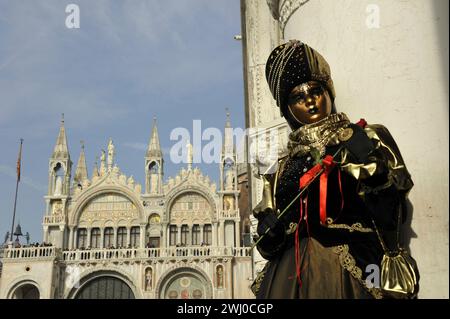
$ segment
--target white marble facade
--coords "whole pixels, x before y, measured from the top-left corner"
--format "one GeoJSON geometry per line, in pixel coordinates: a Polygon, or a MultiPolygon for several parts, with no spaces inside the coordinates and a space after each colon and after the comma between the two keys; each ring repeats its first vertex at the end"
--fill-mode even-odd
{"type": "MultiPolygon", "coordinates": [[[[49,160],[49,186],[43,223],[44,235],[43,241],[52,245],[44,247],[11,248],[1,250],[3,266],[0,278],[0,298],[91,298],[95,297],[126,298],[253,298],[250,288],[252,277],[252,257],[248,247],[241,247],[240,220],[237,202],[239,193],[232,181],[227,181],[227,187],[215,184],[196,167],[192,167],[191,163],[181,169],[177,176],[163,180],[163,160],[155,122],[145,158],[145,169],[146,183],[144,189],[130,176],[125,175],[114,160],[115,149],[112,139],[100,160],[100,169],[96,165],[90,179],[87,173],[83,146],[75,174],[76,178],[71,182],[71,162],[67,145],[65,129],[62,122],[54,153],[49,160]],[[109,289],[99,291],[99,287],[112,284],[109,289]]],[[[235,157],[231,156],[227,166],[236,172],[235,157]]]]}

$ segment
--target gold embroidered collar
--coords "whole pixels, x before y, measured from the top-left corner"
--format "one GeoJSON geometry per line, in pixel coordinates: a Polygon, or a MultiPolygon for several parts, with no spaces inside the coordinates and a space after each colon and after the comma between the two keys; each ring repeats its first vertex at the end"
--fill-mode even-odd
{"type": "Polygon", "coordinates": [[[320,153],[320,157],[324,155],[326,146],[330,146],[339,144],[338,136],[350,123],[348,117],[343,113],[338,113],[336,114],[332,114],[325,118],[315,123],[305,125],[290,134],[289,137],[288,148],[290,157],[306,155],[315,149],[320,153]]]}

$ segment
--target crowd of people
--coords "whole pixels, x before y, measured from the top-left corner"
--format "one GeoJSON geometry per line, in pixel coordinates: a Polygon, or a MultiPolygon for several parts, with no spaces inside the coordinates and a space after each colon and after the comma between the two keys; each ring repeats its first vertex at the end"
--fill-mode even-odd
{"type": "MultiPolygon", "coordinates": [[[[54,246],[50,243],[42,242],[41,243],[37,242],[24,244],[21,244],[20,241],[16,241],[12,242],[12,248],[23,248],[42,247],[49,247],[54,246]]],[[[9,242],[4,242],[1,248],[9,248],[10,244],[9,242]]]]}

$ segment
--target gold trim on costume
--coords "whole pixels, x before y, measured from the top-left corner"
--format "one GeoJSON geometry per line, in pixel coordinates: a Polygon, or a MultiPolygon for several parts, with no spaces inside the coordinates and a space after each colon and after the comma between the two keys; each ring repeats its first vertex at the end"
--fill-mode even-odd
{"type": "Polygon", "coordinates": [[[358,222],[351,225],[352,226],[345,224],[333,224],[333,222],[334,222],[332,218],[327,218],[326,223],[327,221],[327,224],[321,226],[328,228],[342,229],[346,229],[350,232],[354,232],[354,231],[366,233],[373,232],[372,228],[363,227],[361,223],[358,222]]]}
{"type": "Polygon", "coordinates": [[[289,235],[295,232],[297,228],[298,224],[293,222],[292,221],[289,225],[289,228],[285,231],[286,235],[289,235]]]}
{"type": "Polygon", "coordinates": [[[258,273],[250,288],[254,295],[255,295],[256,297],[259,292],[261,284],[265,276],[269,262],[266,262],[266,263],[262,270],[259,272],[258,273]]]}
{"type": "Polygon", "coordinates": [[[340,245],[333,247],[333,252],[338,254],[341,266],[351,274],[375,299],[382,299],[382,293],[380,288],[369,288],[366,283],[362,278],[362,271],[356,264],[354,257],[350,254],[348,245],[340,245]]]}

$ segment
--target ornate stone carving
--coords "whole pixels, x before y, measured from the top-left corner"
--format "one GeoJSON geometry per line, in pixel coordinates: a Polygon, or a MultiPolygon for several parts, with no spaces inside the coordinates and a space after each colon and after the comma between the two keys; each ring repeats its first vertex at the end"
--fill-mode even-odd
{"type": "Polygon", "coordinates": [[[141,184],[138,183],[136,184],[134,189],[135,193],[140,194],[142,190],[142,188],[141,184]]]}
{"type": "Polygon", "coordinates": [[[280,31],[281,29],[283,36],[284,34],[284,30],[287,23],[289,19],[296,10],[311,0],[284,0],[279,7],[279,17],[278,19],[280,23],[280,31]]]}
{"type": "Polygon", "coordinates": [[[112,139],[110,139],[108,145],[108,157],[107,159],[108,169],[111,169],[114,162],[115,148],[112,139]]]}
{"type": "Polygon", "coordinates": [[[133,176],[130,176],[127,181],[128,188],[129,186],[132,190],[134,187],[134,182],[135,184],[133,176]]]}
{"type": "Polygon", "coordinates": [[[55,215],[62,215],[63,211],[63,205],[61,201],[59,200],[54,202],[53,207],[52,214],[55,215]]]}
{"type": "Polygon", "coordinates": [[[93,220],[97,220],[103,221],[110,220],[117,221],[121,219],[125,219],[130,220],[134,219],[139,218],[139,214],[136,206],[130,201],[126,197],[115,194],[106,194],[95,198],[86,205],[81,214],[80,219],[80,223],[84,221],[88,223],[92,222],[93,220]]]}

